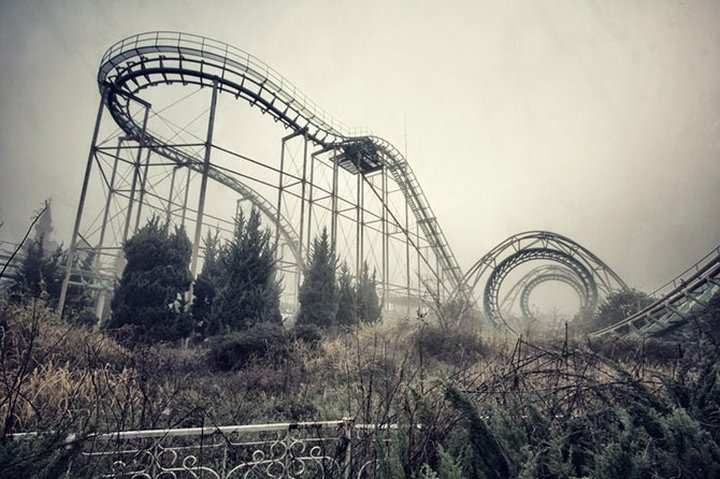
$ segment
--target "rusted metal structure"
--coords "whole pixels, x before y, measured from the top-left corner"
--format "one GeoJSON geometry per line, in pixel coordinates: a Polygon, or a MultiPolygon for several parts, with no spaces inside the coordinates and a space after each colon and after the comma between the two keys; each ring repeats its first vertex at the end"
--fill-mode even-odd
{"type": "MultiPolygon", "coordinates": [[[[204,37],[176,32],[151,32],[134,35],[112,45],[102,57],[97,77],[100,99],[71,240],[60,302],[61,312],[68,288],[76,277],[91,278],[82,285],[96,290],[96,314],[101,319],[109,296],[124,266],[121,246],[149,215],[161,215],[170,223],[187,228],[193,244],[191,266],[193,278],[197,275],[202,256],[201,239],[209,227],[229,234],[234,220],[208,211],[207,195],[219,185],[235,195],[233,202],[257,208],[274,231],[279,268],[284,276],[284,309],[291,313],[297,302],[297,292],[313,239],[325,227],[338,256],[347,261],[356,276],[365,266],[376,274],[384,308],[410,316],[428,294],[441,302],[460,296],[471,305],[480,296],[487,323],[509,327],[503,313],[519,299],[523,317],[533,319],[528,300],[538,284],[555,280],[574,288],[583,310],[592,312],[602,297],[628,287],[619,276],[592,252],[565,236],[546,231],[532,231],[513,235],[486,253],[464,275],[416,176],[404,155],[387,140],[368,134],[358,134],[324,112],[294,85],[262,61],[231,45],[204,37]],[[254,158],[216,140],[218,100],[228,98],[241,101],[283,126],[278,158],[254,158]],[[207,107],[189,122],[208,121],[201,135],[190,134],[187,127],[165,117],[166,110],[201,92],[209,93],[207,107]],[[153,106],[151,93],[170,87],[190,90],[181,99],[161,108],[153,106]],[[501,287],[520,265],[537,261],[547,263],[524,275],[502,299],[501,287]],[[95,254],[94,271],[77,274],[78,254],[95,254]],[[104,197],[92,222],[86,211],[89,190],[104,197]],[[169,135],[156,131],[159,121],[170,128],[169,135]],[[481,294],[474,293],[484,284],[481,294]]],[[[595,334],[643,332],[668,322],[657,318],[681,313],[679,305],[703,303],[717,283],[717,263],[710,264],[695,276],[663,297],[646,316],[629,318],[624,324],[595,334]]]]}
{"type": "Polygon", "coordinates": [[[376,272],[385,308],[402,305],[405,314],[427,293],[446,298],[461,285],[462,272],[433,211],[407,159],[393,144],[373,135],[357,135],[328,115],[284,77],[250,54],[217,40],[176,32],[151,32],[134,35],[112,45],[102,57],[97,78],[100,100],[77,211],[60,302],[61,311],[72,274],[74,258],[84,249],[96,254],[97,315],[102,316],[106,298],[124,265],[120,247],[148,215],[160,212],[169,220],[187,227],[193,240],[191,271],[194,277],[198,272],[203,228],[232,229],[232,221],[208,214],[206,200],[211,181],[228,188],[260,211],[274,228],[281,270],[285,275],[284,287],[292,304],[313,237],[325,226],[340,257],[348,259],[356,275],[365,265],[376,272]],[[290,132],[280,139],[280,159],[254,159],[217,142],[214,138],[219,96],[241,100],[285,127],[290,132]],[[154,108],[147,95],[151,90],[177,84],[191,90],[190,95],[200,90],[211,91],[205,136],[181,141],[182,127],[169,138],[153,130],[164,109],[154,108]],[[88,191],[99,184],[106,199],[96,222],[89,222],[85,214],[88,191]],[[101,135],[103,119],[109,115],[117,128],[107,135],[101,135]],[[299,166],[294,172],[287,167],[294,147],[299,166]],[[324,183],[318,178],[322,169],[331,181],[324,183]],[[192,180],[199,182],[199,191],[190,193],[192,180]],[[216,160],[217,155],[234,160],[228,164],[216,160]],[[161,181],[153,181],[153,172],[160,170],[161,181]],[[259,174],[246,172],[245,165],[250,165],[259,174]],[[80,237],[90,246],[79,246],[80,237]],[[286,205],[295,203],[294,214],[286,205]]]}

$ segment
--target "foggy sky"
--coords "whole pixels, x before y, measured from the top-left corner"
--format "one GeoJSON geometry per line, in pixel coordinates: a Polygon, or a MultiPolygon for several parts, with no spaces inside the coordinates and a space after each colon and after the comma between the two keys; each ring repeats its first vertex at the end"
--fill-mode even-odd
{"type": "MultiPolygon", "coordinates": [[[[55,232],[68,243],[99,97],[96,82],[97,65],[106,47],[126,36],[148,30],[177,30],[214,37],[249,51],[273,66],[328,112],[345,123],[368,128],[404,149],[406,128],[408,157],[464,270],[507,235],[530,229],[548,229],[571,237],[592,250],[633,286],[647,290],[665,282],[720,242],[720,1],[612,1],[438,2],[314,2],[0,1],[0,221],[6,221],[0,239],[17,239],[44,198],[53,197],[55,232]]],[[[269,118],[254,114],[253,128],[265,128],[269,118]]]]}

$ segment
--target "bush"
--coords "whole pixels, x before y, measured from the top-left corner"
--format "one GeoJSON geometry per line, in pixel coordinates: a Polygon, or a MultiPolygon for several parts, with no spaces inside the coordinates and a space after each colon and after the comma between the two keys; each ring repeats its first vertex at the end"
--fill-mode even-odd
{"type": "Polygon", "coordinates": [[[319,346],[323,338],[321,331],[317,326],[310,324],[296,324],[292,331],[292,336],[295,341],[302,342],[314,349],[319,346]]]}
{"type": "Polygon", "coordinates": [[[628,290],[617,291],[610,294],[603,303],[599,305],[597,312],[592,320],[591,329],[598,329],[606,327],[616,323],[647,307],[654,302],[653,298],[644,292],[632,289],[628,290]]]}
{"type": "Polygon", "coordinates": [[[437,359],[453,364],[457,364],[468,361],[474,361],[482,357],[486,354],[487,350],[480,337],[474,334],[465,332],[461,332],[451,329],[446,329],[436,326],[425,325],[414,334],[414,340],[416,347],[421,354],[428,355],[437,359]]]}
{"type": "Polygon", "coordinates": [[[256,359],[283,359],[287,357],[288,336],[280,325],[272,323],[259,323],[248,330],[214,338],[208,352],[208,361],[211,367],[217,370],[225,371],[242,369],[246,365],[256,359]]]}
{"type": "Polygon", "coordinates": [[[586,341],[587,345],[590,350],[611,359],[618,361],[641,363],[643,361],[657,363],[671,363],[676,361],[683,356],[683,348],[681,344],[676,342],[665,341],[653,338],[619,337],[601,337],[586,341]]]}

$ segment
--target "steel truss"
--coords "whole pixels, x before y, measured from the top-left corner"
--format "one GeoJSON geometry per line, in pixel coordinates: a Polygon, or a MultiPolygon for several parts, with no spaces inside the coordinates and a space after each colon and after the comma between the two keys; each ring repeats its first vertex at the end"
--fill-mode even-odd
{"type": "MultiPolygon", "coordinates": [[[[290,309],[297,304],[297,292],[313,237],[325,226],[339,255],[348,261],[357,276],[366,261],[378,274],[384,307],[410,314],[428,292],[440,300],[461,296],[471,300],[482,278],[488,278],[482,293],[486,319],[492,324],[505,323],[503,312],[519,298],[524,315],[532,318],[528,300],[534,288],[545,281],[559,281],[574,287],[585,310],[594,310],[599,297],[628,286],[594,254],[569,238],[542,230],[516,234],[492,249],[463,274],[414,172],[403,155],[391,143],[372,135],[356,135],[324,112],[285,78],[250,54],[214,39],[174,32],[150,32],[131,36],[111,46],[102,58],[98,74],[100,100],[77,210],[60,301],[62,313],[69,285],[78,284],[97,290],[97,316],[102,318],[106,300],[124,266],[121,246],[150,214],[161,214],[167,222],[193,230],[192,275],[196,275],[202,255],[200,244],[203,230],[210,228],[230,234],[235,221],[205,210],[209,178],[237,194],[238,208],[249,205],[258,209],[273,225],[279,269],[285,275],[286,307],[290,309]],[[243,155],[213,141],[217,102],[222,94],[244,100],[290,131],[280,142],[279,163],[243,155]],[[154,131],[152,123],[167,107],[158,111],[142,97],[147,89],[174,84],[211,92],[205,137],[187,136],[185,128],[163,119],[176,132],[168,138],[154,131]],[[552,268],[531,270],[500,302],[500,288],[510,272],[523,263],[537,260],[551,261],[552,268]],[[91,222],[84,216],[89,193],[104,195],[100,211],[91,222]],[[94,254],[94,271],[77,271],[79,256],[94,254]],[[108,113],[120,129],[101,137],[101,122],[108,113]],[[266,175],[254,175],[235,165],[240,163],[264,170],[266,175]],[[229,165],[215,160],[219,155],[235,161],[229,165]]],[[[683,322],[692,306],[702,306],[719,287],[720,255],[716,250],[696,265],[694,273],[680,279],[648,309],[596,334],[656,334],[683,322]]]]}
{"type": "Polygon", "coordinates": [[[154,32],[135,35],[113,45],[103,56],[98,73],[98,84],[101,96],[77,210],[60,301],[61,313],[79,254],[95,254],[94,278],[88,286],[97,290],[97,316],[102,317],[107,297],[125,265],[121,246],[150,214],[162,214],[166,221],[192,230],[193,245],[190,273],[196,277],[202,255],[201,240],[208,227],[230,233],[234,222],[206,211],[209,178],[238,194],[238,208],[245,204],[255,207],[273,224],[279,268],[285,276],[286,303],[292,307],[313,238],[326,226],[339,256],[348,260],[357,276],[365,264],[377,273],[384,306],[409,315],[432,283],[435,297],[447,297],[460,287],[463,275],[414,173],[402,154],[387,141],[371,136],[352,136],[291,84],[262,62],[232,46],[206,38],[174,32],[154,32]],[[279,163],[252,158],[217,143],[213,138],[219,96],[225,94],[246,101],[290,130],[281,140],[279,163]],[[149,88],[174,84],[211,91],[205,138],[183,136],[183,126],[170,139],[156,132],[152,123],[162,116],[143,95],[149,88]],[[104,195],[103,207],[91,225],[84,216],[89,191],[99,185],[104,195]],[[120,129],[104,138],[100,135],[106,112],[120,129]],[[248,174],[244,168],[215,160],[219,156],[263,170],[263,175],[248,174]],[[288,159],[293,148],[301,168],[293,170],[288,159]],[[323,174],[331,179],[329,184],[320,179],[323,174]]]}

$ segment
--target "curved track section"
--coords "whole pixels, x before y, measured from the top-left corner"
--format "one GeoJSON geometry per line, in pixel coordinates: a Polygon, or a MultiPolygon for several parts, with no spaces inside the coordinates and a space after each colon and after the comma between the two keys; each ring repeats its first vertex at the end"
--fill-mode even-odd
{"type": "Polygon", "coordinates": [[[597,305],[598,289],[593,275],[587,267],[574,257],[564,252],[547,248],[526,248],[512,254],[497,265],[493,270],[485,286],[483,297],[483,303],[486,316],[492,318],[496,323],[499,319],[511,330],[515,332],[503,315],[498,301],[500,289],[507,275],[518,266],[529,261],[544,260],[560,264],[572,271],[582,284],[582,288],[589,296],[587,309],[593,311],[597,305]]]}
{"type": "MultiPolygon", "coordinates": [[[[380,164],[386,167],[401,189],[431,248],[441,264],[440,270],[451,282],[451,289],[462,286],[462,273],[457,261],[416,177],[404,156],[389,142],[374,136],[351,137],[344,126],[321,110],[292,84],[264,63],[246,52],[225,43],[199,36],[175,32],[149,32],[131,36],[111,46],[102,58],[97,80],[101,91],[107,93],[106,103],[117,124],[129,135],[151,146],[154,151],[179,164],[198,168],[197,158],[190,161],[179,150],[164,143],[161,139],[143,131],[130,114],[130,98],[145,89],[160,85],[178,84],[205,87],[217,86],[219,91],[244,100],[293,131],[306,135],[308,139],[321,146],[336,148],[351,160],[380,164]]],[[[210,177],[237,190],[244,188],[240,183],[211,166],[210,177]]],[[[281,225],[288,242],[298,241],[288,225],[281,225]]],[[[273,208],[268,204],[264,205],[260,195],[251,195],[247,197],[257,202],[258,207],[273,208]]]]}
{"type": "Polygon", "coordinates": [[[592,303],[592,299],[588,298],[588,292],[584,289],[584,285],[579,283],[572,275],[560,274],[546,274],[535,277],[526,284],[522,291],[520,298],[520,306],[524,316],[532,320],[536,320],[535,316],[530,307],[529,298],[536,287],[546,282],[553,281],[563,283],[574,289],[580,300],[580,310],[589,310],[592,303]]]}
{"type": "Polygon", "coordinates": [[[611,326],[591,333],[589,337],[599,337],[616,335],[659,336],[675,329],[687,323],[693,314],[700,312],[706,308],[713,296],[720,293],[720,246],[718,246],[694,265],[651,294],[658,300],[646,308],[611,326]]]}
{"type": "MultiPolygon", "coordinates": [[[[594,310],[600,295],[606,295],[615,290],[628,288],[624,281],[607,265],[589,250],[567,237],[548,231],[529,231],[511,236],[496,246],[479,260],[469,269],[464,278],[464,283],[469,290],[474,290],[483,278],[487,278],[483,294],[483,302],[485,317],[490,323],[497,325],[501,323],[513,331],[503,314],[503,306],[507,301],[500,301],[500,293],[503,282],[511,271],[522,264],[532,261],[547,261],[562,269],[549,274],[562,274],[563,278],[554,280],[569,282],[582,292],[581,303],[587,312],[594,310]]],[[[526,281],[524,287],[508,293],[506,300],[512,293],[516,296],[533,284],[529,291],[525,293],[526,301],[533,287],[551,278],[539,280],[551,270],[540,270],[539,276],[523,277],[526,281]]]]}
{"type": "Polygon", "coordinates": [[[577,277],[572,270],[561,266],[551,265],[545,265],[534,269],[528,273],[519,281],[513,287],[515,298],[506,297],[501,305],[501,311],[506,311],[513,303],[506,304],[509,299],[515,301],[519,298],[520,309],[524,317],[534,320],[537,319],[530,307],[530,298],[535,288],[546,282],[556,281],[570,286],[577,294],[581,310],[587,310],[590,306],[592,300],[590,296],[590,292],[586,290],[584,285],[577,277]]]}
{"type": "Polygon", "coordinates": [[[550,264],[535,267],[514,284],[508,292],[504,296],[500,304],[500,308],[503,314],[509,313],[515,304],[519,303],[524,317],[532,319],[535,319],[529,305],[529,299],[534,288],[547,281],[558,281],[566,284],[572,288],[577,294],[582,309],[586,308],[589,300],[587,291],[585,291],[582,283],[571,270],[562,266],[550,264]]]}

